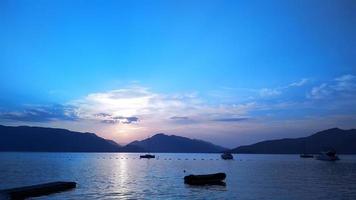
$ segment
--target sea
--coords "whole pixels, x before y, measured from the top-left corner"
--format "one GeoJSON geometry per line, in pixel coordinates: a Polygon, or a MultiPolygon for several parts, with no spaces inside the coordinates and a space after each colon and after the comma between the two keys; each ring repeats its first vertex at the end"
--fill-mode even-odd
{"type": "Polygon", "coordinates": [[[319,161],[312,158],[301,158],[297,155],[268,155],[234,154],[234,160],[222,160],[219,154],[188,154],[156,153],[156,159],[140,159],[138,153],[18,153],[2,152],[0,156],[0,190],[55,181],[74,181],[78,184],[76,189],[41,197],[31,198],[36,199],[60,200],[65,199],[81,200],[100,199],[178,199],[199,199],[274,200],[356,200],[356,155],[340,155],[341,160],[336,162],[319,161]],[[184,184],[184,176],[192,174],[205,174],[223,172],[227,175],[225,187],[221,185],[205,186],[192,186],[184,184]]]}

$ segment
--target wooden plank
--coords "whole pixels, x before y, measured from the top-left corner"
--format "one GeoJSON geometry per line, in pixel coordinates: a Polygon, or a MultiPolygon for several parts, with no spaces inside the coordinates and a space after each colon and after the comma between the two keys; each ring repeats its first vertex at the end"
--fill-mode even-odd
{"type": "Polygon", "coordinates": [[[76,187],[76,182],[51,182],[49,183],[41,184],[37,185],[21,187],[18,188],[8,189],[0,191],[3,195],[6,195],[8,199],[14,200],[18,200],[25,199],[31,197],[35,197],[52,194],[52,193],[56,193],[72,189],[76,187]]]}

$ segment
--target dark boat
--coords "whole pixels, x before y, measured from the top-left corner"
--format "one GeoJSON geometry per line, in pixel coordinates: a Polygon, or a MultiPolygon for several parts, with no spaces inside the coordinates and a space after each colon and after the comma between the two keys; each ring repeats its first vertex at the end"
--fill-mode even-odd
{"type": "Polygon", "coordinates": [[[307,154],[303,153],[305,154],[300,154],[300,157],[303,158],[313,158],[314,156],[310,154],[307,154]]]}
{"type": "MultiPolygon", "coordinates": [[[[149,149],[150,150],[149,146],[150,148],[150,140],[148,140],[147,144],[147,148],[148,152],[144,155],[140,155],[140,159],[144,158],[147,159],[151,159],[155,158],[155,155],[151,154],[150,153],[149,149]]],[[[147,139],[149,139],[148,137],[147,139]]]]}
{"type": "Polygon", "coordinates": [[[143,155],[140,155],[140,158],[144,158],[148,159],[155,158],[155,155],[147,154],[143,155]]]}
{"type": "Polygon", "coordinates": [[[226,153],[228,152],[224,153],[221,155],[221,157],[222,159],[227,160],[232,160],[233,159],[233,155],[230,153],[226,153]]]}
{"type": "Polygon", "coordinates": [[[215,174],[197,175],[189,175],[184,177],[184,182],[185,184],[194,185],[225,185],[225,182],[222,181],[226,178],[226,174],[224,173],[217,173],[215,174]]]}
{"type": "Polygon", "coordinates": [[[3,190],[0,190],[0,199],[3,199],[20,200],[29,198],[34,197],[44,196],[49,194],[61,192],[69,190],[76,188],[76,182],[50,182],[50,183],[28,186],[15,188],[3,190]]]}

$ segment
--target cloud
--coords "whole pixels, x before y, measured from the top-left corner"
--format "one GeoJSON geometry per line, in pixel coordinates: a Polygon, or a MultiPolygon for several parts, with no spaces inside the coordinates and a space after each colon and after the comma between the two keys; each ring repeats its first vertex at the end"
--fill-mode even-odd
{"type": "Polygon", "coordinates": [[[309,82],[309,79],[305,78],[304,78],[299,81],[291,83],[285,86],[281,86],[274,88],[263,88],[259,90],[259,96],[264,98],[265,97],[275,97],[280,95],[287,90],[292,88],[299,87],[303,86],[309,82]]]}
{"type": "Polygon", "coordinates": [[[111,124],[119,123],[128,124],[139,122],[143,126],[150,126],[154,123],[156,124],[168,122],[173,122],[178,124],[191,123],[196,123],[204,121],[208,122],[216,118],[245,115],[251,109],[255,106],[253,102],[242,104],[232,104],[212,105],[200,99],[196,93],[176,94],[166,94],[156,93],[147,88],[138,86],[132,86],[130,87],[98,93],[93,93],[88,95],[82,99],[72,101],[71,105],[76,108],[75,111],[79,118],[90,120],[98,120],[104,123],[111,124]],[[166,117],[174,115],[172,117],[166,117]]]}
{"type": "Polygon", "coordinates": [[[103,118],[107,117],[111,117],[113,115],[106,113],[98,113],[94,115],[98,117],[103,117],[103,118]]]}
{"type": "Polygon", "coordinates": [[[335,81],[342,82],[352,81],[355,80],[356,77],[355,76],[350,74],[348,74],[335,78],[335,81]]]}
{"type": "Polygon", "coordinates": [[[129,124],[140,121],[138,117],[131,117],[115,116],[111,115],[113,114],[103,113],[104,112],[100,113],[94,114],[94,117],[99,120],[101,120],[102,123],[111,124],[121,123],[124,124],[129,124]]]}
{"type": "Polygon", "coordinates": [[[282,93],[280,89],[274,89],[265,88],[261,89],[259,93],[261,97],[268,97],[277,96],[281,94],[282,93]]]}
{"type": "Polygon", "coordinates": [[[137,117],[115,117],[114,119],[121,121],[119,122],[125,124],[130,124],[136,122],[140,121],[139,120],[139,118],[137,117]]]}
{"type": "Polygon", "coordinates": [[[315,99],[319,99],[323,98],[327,96],[331,93],[330,87],[325,83],[323,83],[320,85],[312,88],[308,96],[310,98],[315,99]]]}
{"type": "Polygon", "coordinates": [[[335,84],[331,87],[334,87],[332,88],[338,91],[348,91],[355,90],[356,88],[356,76],[348,74],[346,75],[345,75],[335,78],[335,84]]]}
{"type": "Polygon", "coordinates": [[[336,78],[326,83],[323,83],[318,86],[313,87],[309,93],[307,94],[307,98],[312,99],[322,99],[330,97],[339,98],[346,95],[347,96],[353,95],[354,92],[356,92],[356,78],[354,75],[348,74],[336,78]]]}
{"type": "Polygon", "coordinates": [[[129,124],[134,123],[139,121],[139,118],[135,117],[111,117],[113,118],[105,119],[101,120],[102,123],[111,124],[121,123],[124,124],[129,124]]]}
{"type": "Polygon", "coordinates": [[[289,84],[289,87],[300,87],[306,84],[307,82],[308,84],[309,79],[305,78],[301,79],[300,81],[289,84]]]}
{"type": "Polygon", "coordinates": [[[237,122],[249,120],[250,119],[245,117],[241,117],[239,118],[223,118],[215,119],[212,121],[223,122],[237,122]]]}
{"type": "Polygon", "coordinates": [[[74,110],[74,108],[75,107],[56,104],[54,105],[27,105],[24,110],[19,111],[1,112],[0,115],[0,119],[12,121],[33,122],[38,122],[61,121],[74,121],[78,119],[78,118],[74,110]]]}
{"type": "Polygon", "coordinates": [[[175,116],[168,118],[172,121],[169,122],[173,122],[175,124],[185,125],[190,124],[197,124],[201,122],[202,122],[202,121],[195,119],[190,118],[186,116],[175,116]]]}
{"type": "Polygon", "coordinates": [[[182,117],[174,116],[169,119],[176,120],[187,120],[190,118],[188,117],[184,117],[186,116],[182,117]]]}
{"type": "Polygon", "coordinates": [[[24,111],[0,112],[0,119],[16,121],[38,122],[69,121],[79,120],[82,122],[93,124],[97,122],[102,124],[121,125],[121,128],[128,128],[128,126],[145,128],[160,127],[176,126],[191,124],[202,124],[203,122],[210,123],[215,119],[226,118],[231,118],[241,116],[246,116],[249,111],[256,108],[255,102],[251,102],[238,104],[212,104],[207,101],[203,101],[196,93],[170,94],[156,93],[147,88],[139,86],[131,86],[129,87],[97,93],[92,93],[82,98],[68,102],[64,105],[32,106],[28,106],[24,111]]]}

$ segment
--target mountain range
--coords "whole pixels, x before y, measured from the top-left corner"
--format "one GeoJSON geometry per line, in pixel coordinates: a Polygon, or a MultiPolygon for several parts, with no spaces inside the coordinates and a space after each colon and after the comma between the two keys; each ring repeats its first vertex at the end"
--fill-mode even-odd
{"type": "Polygon", "coordinates": [[[244,153],[267,154],[293,154],[306,153],[315,154],[321,151],[329,149],[333,149],[340,154],[356,154],[356,129],[344,130],[337,128],[334,128],[322,131],[321,131],[307,137],[295,138],[290,138],[274,140],[263,141],[251,145],[241,146],[231,150],[232,153],[244,153]]]}
{"type": "Polygon", "coordinates": [[[50,128],[19,126],[18,127],[4,126],[0,125],[0,151],[23,151],[46,152],[115,152],[119,151],[121,147],[113,141],[107,140],[97,136],[93,133],[87,133],[75,132],[64,129],[50,128]]]}
{"type": "Polygon", "coordinates": [[[159,152],[182,153],[197,153],[195,152],[204,153],[213,153],[222,152],[228,149],[202,140],[191,139],[184,137],[172,135],[167,135],[160,133],[141,141],[135,141],[127,145],[130,146],[134,146],[139,147],[147,151],[151,152],[159,152]]]}
{"type": "Polygon", "coordinates": [[[140,141],[135,141],[125,146],[121,146],[113,141],[104,139],[92,133],[85,133],[70,131],[65,129],[49,128],[22,126],[15,127],[9,126],[4,126],[0,125],[0,151],[18,151],[41,152],[149,152],[178,152],[195,153],[220,152],[228,149],[201,140],[191,139],[173,135],[169,136],[164,134],[157,134],[150,138],[140,141]]]}
{"type": "Polygon", "coordinates": [[[118,145],[116,142],[102,138],[93,133],[84,133],[71,131],[64,129],[36,127],[22,126],[17,127],[0,125],[0,151],[48,152],[159,152],[182,153],[217,153],[227,151],[234,153],[278,154],[318,153],[324,149],[332,148],[341,154],[356,154],[356,129],[344,130],[338,128],[334,128],[319,132],[307,137],[295,138],[290,138],[264,141],[249,145],[242,146],[229,150],[226,148],[201,140],[172,135],[168,135],[161,133],[140,141],[135,141],[123,146],[118,145]]]}

